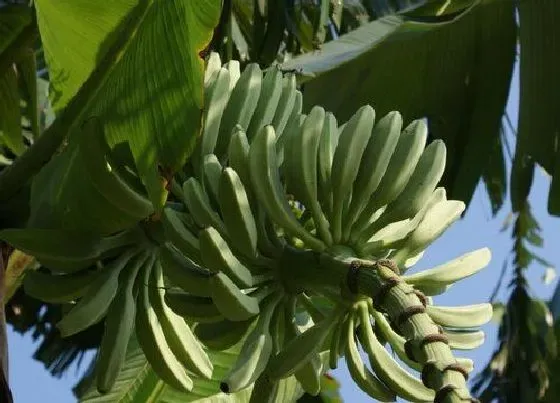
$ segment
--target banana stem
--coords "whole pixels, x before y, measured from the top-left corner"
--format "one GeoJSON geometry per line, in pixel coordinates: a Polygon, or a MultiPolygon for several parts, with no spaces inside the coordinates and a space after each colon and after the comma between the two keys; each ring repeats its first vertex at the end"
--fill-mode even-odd
{"type": "Polygon", "coordinates": [[[279,271],[283,274],[283,278],[288,284],[287,288],[294,290],[316,290],[322,287],[337,287],[342,297],[353,298],[361,295],[372,298],[374,305],[377,310],[388,314],[393,329],[407,339],[406,348],[410,359],[419,363],[422,367],[422,380],[425,385],[436,392],[435,403],[447,403],[474,402],[466,385],[467,370],[459,365],[450,348],[446,337],[425,311],[423,296],[400,278],[399,270],[387,261],[375,262],[349,258],[343,261],[324,253],[285,248],[279,271]]]}

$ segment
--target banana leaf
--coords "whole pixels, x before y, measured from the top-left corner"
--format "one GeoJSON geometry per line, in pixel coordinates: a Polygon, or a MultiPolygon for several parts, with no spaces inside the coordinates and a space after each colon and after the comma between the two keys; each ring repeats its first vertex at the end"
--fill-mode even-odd
{"type": "Polygon", "coordinates": [[[53,2],[49,0],[35,0],[35,7],[51,83],[51,99],[58,118],[51,128],[65,134],[79,126],[79,122],[94,115],[104,122],[106,137],[112,147],[120,143],[129,143],[136,166],[152,200],[156,206],[161,206],[166,195],[165,184],[158,171],[171,172],[180,168],[192,150],[199,132],[203,101],[203,78],[204,62],[200,55],[207,45],[219,17],[221,1],[216,0],[200,2],[123,0],[107,2],[88,0],[68,0],[53,2]]]}

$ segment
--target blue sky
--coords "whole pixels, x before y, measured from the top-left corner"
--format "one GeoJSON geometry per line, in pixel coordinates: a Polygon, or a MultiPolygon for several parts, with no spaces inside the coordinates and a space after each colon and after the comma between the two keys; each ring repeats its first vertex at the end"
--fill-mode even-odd
{"type": "MultiPolygon", "coordinates": [[[[502,225],[510,210],[509,200],[496,217],[492,217],[488,199],[483,186],[479,185],[465,218],[454,225],[429,249],[417,266],[418,269],[428,268],[445,262],[467,252],[483,247],[489,247],[492,252],[492,260],[488,267],[475,276],[461,282],[450,289],[445,295],[435,298],[435,303],[443,305],[460,305],[477,303],[487,301],[495,286],[504,261],[508,256],[511,246],[510,231],[500,232],[502,225]]],[[[52,378],[40,363],[33,360],[31,356],[35,348],[29,334],[23,337],[9,330],[10,368],[10,382],[16,403],[33,403],[46,402],[69,403],[76,402],[70,390],[78,378],[79,372],[74,367],[61,379],[52,378]]],[[[560,219],[550,217],[546,210],[547,197],[550,179],[538,168],[530,198],[533,212],[542,228],[542,234],[546,243],[538,253],[554,265],[560,265],[560,249],[552,246],[557,245],[560,219]]],[[[344,364],[342,363],[333,373],[341,382],[341,393],[346,402],[358,403],[371,401],[351,380],[344,364]]],[[[476,350],[462,354],[475,360],[475,372],[483,368],[495,347],[497,325],[489,324],[483,328],[487,335],[487,339],[484,345],[476,350]]],[[[529,269],[528,274],[533,295],[548,299],[553,293],[557,279],[547,285],[541,280],[546,268],[536,265],[529,269]]],[[[508,112],[513,121],[517,120],[518,91],[518,73],[516,69],[508,106],[508,112]]],[[[498,295],[498,300],[504,301],[508,295],[507,287],[503,287],[498,295]]],[[[509,284],[509,271],[503,285],[509,284]]]]}

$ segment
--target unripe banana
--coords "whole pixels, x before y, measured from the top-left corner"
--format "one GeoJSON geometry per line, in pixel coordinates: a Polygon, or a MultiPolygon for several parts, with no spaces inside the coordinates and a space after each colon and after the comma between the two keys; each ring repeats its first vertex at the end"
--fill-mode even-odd
{"type": "Polygon", "coordinates": [[[409,218],[413,216],[421,210],[432,194],[443,174],[446,158],[446,149],[444,143],[440,140],[435,140],[424,151],[410,179],[405,187],[398,197],[387,206],[381,217],[370,226],[364,230],[360,239],[364,242],[372,236],[376,231],[389,223],[409,218]]]}
{"type": "Polygon", "coordinates": [[[402,126],[402,116],[397,112],[391,112],[378,121],[372,130],[371,135],[361,159],[357,176],[353,186],[351,203],[348,211],[344,218],[345,223],[344,228],[343,239],[348,240],[351,228],[358,216],[366,206],[372,195],[376,190],[382,179],[387,169],[390,160],[397,145],[402,126]]]}
{"type": "Polygon", "coordinates": [[[448,286],[464,278],[474,275],[489,263],[491,258],[491,254],[488,248],[483,248],[470,252],[439,266],[410,275],[405,275],[401,278],[427,295],[435,295],[431,291],[440,289],[443,290],[448,286]]]}
{"type": "Polygon", "coordinates": [[[405,187],[409,180],[424,150],[427,137],[427,128],[424,122],[417,120],[407,126],[401,134],[388,166],[382,179],[376,190],[352,227],[351,241],[355,243],[362,233],[362,230],[368,225],[371,217],[378,209],[396,199],[405,187]]]}
{"type": "Polygon", "coordinates": [[[196,237],[187,227],[181,219],[179,213],[168,207],[164,207],[162,215],[162,222],[166,237],[180,252],[191,259],[196,262],[200,262],[201,260],[199,248],[200,248],[199,241],[196,237]]]}
{"type": "Polygon", "coordinates": [[[294,132],[298,130],[301,125],[302,121],[300,118],[301,116],[303,101],[302,93],[296,89],[295,94],[294,104],[287,122],[282,132],[277,132],[277,145],[278,158],[279,166],[282,165],[285,146],[286,141],[294,132]]]}
{"type": "Polygon", "coordinates": [[[387,388],[365,365],[361,358],[355,339],[355,312],[353,312],[348,319],[345,331],[345,358],[351,377],[363,391],[373,398],[383,402],[391,402],[396,400],[394,392],[387,388]]]}
{"type": "Polygon", "coordinates": [[[85,294],[78,302],[57,324],[62,337],[70,336],[84,330],[89,327],[98,322],[104,317],[117,292],[119,275],[123,269],[137,252],[136,250],[130,249],[102,269],[103,273],[91,285],[91,286],[85,294]]]}
{"type": "Polygon", "coordinates": [[[182,317],[174,313],[165,303],[164,297],[165,293],[165,287],[162,268],[156,260],[151,275],[151,282],[149,285],[149,294],[150,302],[157,317],[168,345],[173,353],[182,365],[188,370],[200,376],[207,378],[211,378],[213,370],[213,366],[208,356],[182,317]]]}
{"type": "Polygon", "coordinates": [[[469,305],[464,306],[452,307],[436,306],[430,305],[426,307],[426,311],[430,316],[434,322],[445,327],[458,328],[472,328],[482,326],[491,320],[492,316],[492,305],[488,303],[483,304],[469,305]]]}
{"type": "Polygon", "coordinates": [[[282,81],[282,91],[272,122],[272,126],[274,127],[278,137],[280,138],[288,122],[294,108],[296,97],[296,78],[294,74],[287,74],[282,81]]]}
{"type": "Polygon", "coordinates": [[[255,194],[273,220],[289,233],[303,240],[310,248],[321,251],[325,249],[325,244],[321,241],[315,238],[304,229],[293,214],[284,194],[280,180],[278,170],[278,165],[276,161],[276,156],[275,143],[276,139],[274,129],[270,126],[265,126],[255,137],[250,147],[249,158],[250,173],[255,194]]]}
{"type": "Polygon", "coordinates": [[[311,356],[311,358],[300,368],[294,374],[297,380],[301,385],[305,392],[313,396],[317,396],[321,389],[321,379],[323,372],[323,363],[320,354],[317,353],[311,356]]]}
{"type": "Polygon", "coordinates": [[[247,194],[240,177],[233,169],[228,167],[224,169],[221,174],[219,192],[219,205],[229,238],[234,246],[243,254],[248,258],[257,258],[257,242],[258,238],[257,229],[247,194]]]}
{"type": "Polygon", "coordinates": [[[352,187],[358,173],[359,164],[355,163],[348,163],[348,161],[360,161],[368,143],[374,123],[375,113],[372,107],[368,105],[361,108],[353,115],[341,132],[333,158],[332,171],[331,175],[333,192],[334,197],[333,202],[333,211],[331,219],[331,229],[335,243],[339,242],[342,237],[342,225],[343,209],[350,199],[351,195],[352,187]]]}
{"type": "Polygon", "coordinates": [[[119,173],[117,168],[117,164],[110,164],[110,150],[105,140],[105,136],[103,132],[103,127],[98,119],[90,119],[83,125],[83,132],[81,138],[83,150],[82,155],[85,168],[91,183],[106,200],[117,210],[122,214],[126,216],[130,216],[131,221],[139,221],[144,218],[149,216],[154,210],[151,202],[145,195],[138,192],[131,186],[126,181],[119,173]]]}
{"type": "Polygon", "coordinates": [[[211,52],[206,62],[205,72],[204,77],[204,86],[207,87],[213,83],[217,76],[218,72],[222,66],[221,59],[218,53],[214,52],[211,52]]]}
{"type": "Polygon", "coordinates": [[[240,288],[246,288],[252,286],[252,278],[250,270],[238,260],[230,249],[227,243],[213,227],[209,227],[199,233],[200,246],[202,258],[205,265],[208,269],[214,272],[222,272],[235,282],[240,288]]]}
{"type": "Polygon", "coordinates": [[[204,115],[202,135],[193,156],[195,167],[201,163],[206,155],[214,153],[220,131],[221,121],[224,111],[228,102],[231,91],[230,85],[231,81],[230,73],[224,68],[219,68],[215,74],[215,79],[210,86],[205,89],[205,111],[204,115]]]}
{"type": "Polygon", "coordinates": [[[218,159],[214,154],[208,154],[203,157],[202,170],[203,184],[204,190],[209,197],[213,207],[216,208],[218,205],[218,200],[219,186],[221,173],[223,168],[218,159]]]}
{"type": "Polygon", "coordinates": [[[232,91],[240,77],[241,74],[240,69],[240,65],[239,61],[235,60],[230,60],[221,67],[223,67],[227,69],[230,75],[230,91],[232,91]]]}
{"type": "Polygon", "coordinates": [[[178,315],[186,319],[187,321],[201,323],[213,323],[221,321],[225,318],[222,315],[214,304],[211,298],[196,296],[181,291],[173,290],[168,290],[165,294],[165,303],[178,315]]]}
{"type": "Polygon", "coordinates": [[[465,204],[461,201],[443,201],[432,206],[426,213],[422,221],[418,226],[406,239],[403,245],[391,259],[395,261],[397,265],[401,265],[408,257],[417,253],[423,250],[436,239],[454,222],[458,219],[465,208],[465,204]]]}
{"type": "Polygon", "coordinates": [[[95,282],[102,270],[90,270],[92,271],[83,270],[72,274],[60,275],[49,274],[33,270],[26,273],[23,282],[23,286],[26,294],[34,298],[47,302],[57,304],[72,302],[85,295],[92,283],[95,282]]]}
{"type": "Polygon", "coordinates": [[[233,321],[243,321],[259,314],[259,304],[258,299],[243,293],[228,276],[221,272],[213,276],[211,280],[211,297],[215,304],[226,319],[233,321]]]}
{"type": "Polygon", "coordinates": [[[214,273],[200,267],[177,251],[173,246],[167,244],[160,248],[159,255],[159,260],[162,266],[165,276],[171,280],[172,284],[195,296],[208,297],[211,293],[210,280],[214,273]]]}
{"type": "Polygon", "coordinates": [[[385,250],[392,249],[399,249],[403,240],[418,226],[424,217],[426,212],[435,204],[446,200],[446,194],[445,189],[440,187],[435,190],[429,199],[418,213],[411,219],[407,219],[391,223],[377,231],[366,243],[361,246],[355,246],[360,256],[370,256],[385,250]]]}
{"type": "Polygon", "coordinates": [[[281,403],[277,401],[280,381],[272,381],[265,376],[260,376],[255,382],[253,388],[251,392],[249,403],[281,403]]]}
{"type": "Polygon", "coordinates": [[[262,86],[258,102],[250,123],[247,129],[247,137],[251,140],[258,131],[263,127],[272,123],[282,92],[282,75],[280,71],[277,67],[272,66],[267,71],[262,82],[262,86]]]}
{"type": "Polygon", "coordinates": [[[293,374],[299,369],[315,354],[319,352],[326,338],[329,334],[336,323],[337,314],[331,317],[326,319],[321,322],[314,325],[288,342],[282,351],[270,360],[266,373],[272,379],[281,379],[293,374]]]}
{"type": "Polygon", "coordinates": [[[222,161],[222,156],[227,150],[234,127],[238,125],[245,129],[248,127],[260,97],[262,82],[262,72],[258,65],[252,63],[247,66],[241,75],[231,93],[229,101],[225,109],[221,120],[220,131],[216,147],[216,154],[222,161]]]}
{"type": "Polygon", "coordinates": [[[323,129],[319,145],[317,164],[318,184],[318,196],[323,210],[328,217],[332,216],[333,198],[331,176],[333,157],[338,141],[339,133],[336,119],[332,113],[328,112],[325,117],[325,121],[323,125],[323,129]]]}
{"type": "Polygon", "coordinates": [[[255,320],[254,317],[244,321],[232,321],[224,320],[213,323],[198,323],[194,328],[194,333],[201,342],[210,349],[221,351],[226,350],[240,342],[251,327],[255,320]]]}
{"type": "Polygon", "coordinates": [[[191,176],[183,185],[183,192],[186,204],[187,207],[197,225],[202,229],[211,226],[217,229],[222,235],[226,233],[224,225],[219,216],[211,207],[210,201],[200,182],[195,178],[191,176]]]}
{"type": "Polygon", "coordinates": [[[323,126],[325,119],[325,112],[323,108],[319,107],[314,107],[306,118],[299,132],[293,135],[285,154],[285,172],[288,177],[288,190],[311,211],[314,223],[320,236],[327,246],[332,244],[332,236],[329,230],[329,224],[324,214],[318,201],[318,178],[317,165],[319,144],[323,130],[323,126]]]}
{"type": "Polygon", "coordinates": [[[62,273],[71,273],[91,266],[98,260],[104,257],[109,257],[119,253],[119,248],[136,243],[140,240],[138,232],[134,231],[124,231],[112,236],[102,237],[81,231],[71,230],[24,228],[26,229],[5,229],[0,231],[0,238],[10,244],[15,248],[35,257],[46,267],[62,273]]]}
{"type": "Polygon", "coordinates": [[[382,382],[400,397],[409,401],[433,401],[434,397],[434,392],[423,385],[422,381],[414,377],[398,364],[377,339],[373,331],[367,307],[362,303],[358,309],[360,321],[360,339],[363,347],[368,356],[373,370],[382,382]]]}
{"type": "Polygon", "coordinates": [[[221,383],[220,387],[222,391],[228,393],[240,390],[248,386],[256,380],[264,370],[269,360],[273,347],[273,341],[269,329],[272,316],[277,304],[280,299],[280,295],[274,294],[263,301],[263,306],[255,327],[248,335],[244,342],[238,357],[234,365],[221,383]]]}
{"type": "Polygon", "coordinates": [[[252,185],[249,170],[249,162],[248,164],[250,146],[245,132],[241,126],[236,125],[232,134],[228,150],[228,162],[230,167],[238,174],[249,197],[252,192],[252,185]]]}
{"type": "Polygon", "coordinates": [[[479,347],[483,344],[485,340],[485,333],[479,330],[474,331],[462,330],[457,330],[445,329],[443,334],[448,338],[450,348],[456,350],[471,350],[479,347]]]}
{"type": "Polygon", "coordinates": [[[187,392],[192,390],[193,382],[180,362],[172,351],[165,337],[165,335],[149,297],[149,288],[156,285],[150,283],[151,272],[153,268],[153,264],[145,264],[142,269],[138,288],[138,292],[136,316],[136,336],[145,356],[152,368],[159,378],[177,390],[187,392]]]}
{"type": "Polygon", "coordinates": [[[148,253],[143,253],[135,258],[121,273],[119,281],[119,288],[116,296],[109,307],[105,323],[105,327],[96,362],[97,384],[97,388],[100,393],[106,393],[112,389],[124,363],[129,340],[134,328],[134,321],[136,310],[136,294],[134,291],[134,286],[137,275],[140,269],[145,263],[148,258],[148,253]]]}

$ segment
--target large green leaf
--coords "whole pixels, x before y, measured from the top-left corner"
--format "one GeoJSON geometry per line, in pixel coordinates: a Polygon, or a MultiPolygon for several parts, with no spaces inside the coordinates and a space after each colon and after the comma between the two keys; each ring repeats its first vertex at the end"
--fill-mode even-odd
{"type": "Polygon", "coordinates": [[[527,196],[531,184],[533,163],[538,163],[549,173],[554,176],[548,207],[550,214],[560,215],[560,149],[558,145],[560,129],[560,115],[558,111],[560,103],[560,77],[558,73],[560,66],[560,31],[557,26],[560,15],[560,2],[553,0],[542,0],[538,1],[521,1],[518,5],[519,14],[520,68],[520,95],[517,150],[512,174],[518,177],[512,179],[512,203],[515,209],[527,196]]]}
{"type": "MultiPolygon", "coordinates": [[[[214,366],[214,372],[211,380],[194,377],[194,389],[189,393],[179,392],[168,386],[159,379],[151,369],[144,356],[134,336],[130,341],[125,364],[112,391],[105,395],[100,395],[95,388],[93,379],[88,380],[91,384],[88,391],[80,398],[80,403],[130,403],[134,402],[171,403],[193,402],[200,403],[244,403],[249,401],[251,387],[233,394],[227,395],[220,391],[219,385],[220,380],[234,363],[241,347],[239,344],[223,352],[215,351],[207,351],[214,366]]],[[[280,397],[281,402],[294,402],[301,394],[301,388],[292,376],[281,383],[283,393],[280,397]]]]}
{"type": "Polygon", "coordinates": [[[165,182],[158,172],[176,171],[190,154],[199,131],[203,102],[203,78],[204,62],[199,54],[206,46],[219,17],[221,0],[199,2],[176,0],[123,0],[104,2],[89,0],[35,0],[37,18],[51,79],[54,108],[59,111],[66,107],[72,107],[72,114],[61,113],[66,122],[57,130],[67,130],[76,126],[80,117],[97,116],[104,122],[106,136],[111,146],[124,142],[129,143],[138,170],[153,202],[160,206],[165,195],[165,182]]]}
{"type": "Polygon", "coordinates": [[[332,111],[342,120],[347,119],[362,104],[372,104],[380,117],[392,110],[399,110],[407,121],[425,116],[428,120],[431,138],[443,138],[448,149],[448,156],[445,185],[453,198],[469,201],[476,186],[490,159],[495,140],[499,136],[502,116],[506,103],[514,60],[516,33],[514,2],[498,0],[474,0],[468,9],[450,21],[437,23],[422,23],[399,16],[384,17],[324,45],[321,51],[305,54],[287,62],[281,67],[298,71],[303,75],[306,108],[319,104],[332,111]]]}

